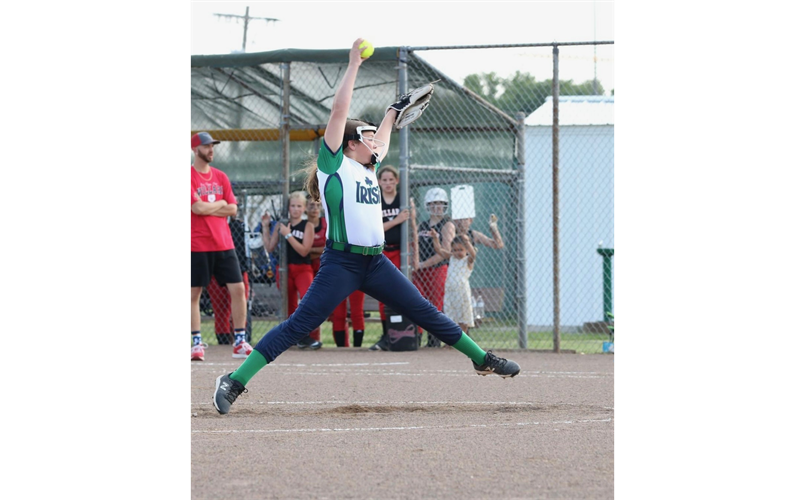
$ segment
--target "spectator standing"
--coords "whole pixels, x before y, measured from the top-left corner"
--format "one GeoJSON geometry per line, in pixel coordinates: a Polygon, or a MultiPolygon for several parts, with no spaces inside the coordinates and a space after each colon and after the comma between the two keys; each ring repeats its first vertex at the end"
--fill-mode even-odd
{"type": "MultiPolygon", "coordinates": [[[[311,263],[310,252],[314,239],[314,225],[307,220],[301,219],[307,204],[306,194],[300,190],[289,195],[289,221],[287,225],[281,222],[277,223],[273,232],[269,235],[268,230],[271,220],[270,214],[265,213],[261,219],[263,232],[262,236],[266,250],[269,254],[275,250],[281,236],[284,240],[286,245],[288,268],[287,289],[289,318],[296,310],[300,299],[304,297],[313,280],[313,268],[311,263]]],[[[317,327],[306,336],[298,341],[297,346],[301,349],[317,349],[321,347],[320,336],[320,329],[317,327]]]]}
{"type": "Polygon", "coordinates": [[[237,203],[228,178],[225,173],[211,166],[214,156],[214,146],[221,142],[215,140],[205,131],[191,136],[191,148],[194,153],[194,161],[191,167],[191,333],[193,344],[191,351],[191,361],[203,361],[205,353],[200,330],[200,299],[203,289],[213,279],[225,285],[231,297],[232,312],[235,340],[233,351],[233,358],[246,358],[252,350],[245,337],[246,308],[245,288],[231,233],[226,217],[235,217],[237,213],[237,203]]]}
{"type": "MultiPolygon", "coordinates": [[[[211,279],[207,289],[214,315],[214,321],[216,337],[219,345],[228,345],[234,343],[233,325],[231,316],[231,298],[226,287],[219,284],[215,279],[211,279]]],[[[243,221],[236,217],[230,217],[228,225],[233,241],[243,279],[244,289],[247,305],[247,323],[248,321],[249,272],[249,263],[246,254],[246,227],[243,221]]],[[[246,341],[250,341],[248,331],[246,341]]]]}
{"type": "MultiPolygon", "coordinates": [[[[381,190],[381,205],[385,238],[385,245],[383,253],[397,268],[401,269],[401,231],[403,222],[411,218],[411,211],[407,208],[402,208],[398,192],[399,172],[394,166],[385,165],[377,171],[378,180],[381,190]]],[[[378,303],[383,332],[379,341],[370,348],[370,350],[389,350],[385,309],[384,303],[378,303]]]]}
{"type": "Polygon", "coordinates": [[[445,283],[444,306],[444,314],[458,324],[464,333],[469,334],[469,329],[475,326],[473,310],[471,289],[469,280],[472,273],[477,252],[466,234],[455,237],[451,245],[451,250],[447,251],[440,246],[438,235],[433,229],[433,243],[436,251],[443,255],[450,253],[447,277],[445,283]]]}
{"type": "Polygon", "coordinates": [[[313,268],[314,277],[318,272],[320,265],[320,258],[325,249],[327,225],[325,219],[321,217],[321,203],[309,198],[306,209],[307,219],[314,227],[314,237],[312,246],[309,255],[311,260],[311,264],[313,268]]]}
{"type": "Polygon", "coordinates": [[[495,214],[490,214],[489,227],[492,238],[479,231],[470,228],[474,218],[454,219],[455,226],[457,235],[467,234],[472,244],[476,245],[480,244],[493,249],[503,249],[505,245],[498,228],[498,220],[495,214]]]}
{"type": "MultiPolygon", "coordinates": [[[[325,249],[327,228],[326,218],[321,217],[321,203],[309,197],[306,211],[307,219],[314,227],[314,241],[310,251],[311,263],[313,270],[314,279],[320,268],[320,258],[325,249]]],[[[310,336],[316,340],[320,340],[320,327],[317,334],[310,336]]]]}
{"type": "MultiPolygon", "coordinates": [[[[440,243],[443,248],[451,243],[455,235],[455,227],[453,223],[446,215],[449,202],[446,190],[436,187],[427,191],[424,201],[429,218],[419,224],[417,233],[418,247],[418,259],[415,259],[415,271],[413,275],[413,282],[423,296],[429,300],[439,311],[443,311],[444,286],[447,274],[448,259],[434,250],[431,230],[435,230],[440,237],[440,243]]],[[[439,347],[442,343],[428,331],[427,347],[439,347]]]]}

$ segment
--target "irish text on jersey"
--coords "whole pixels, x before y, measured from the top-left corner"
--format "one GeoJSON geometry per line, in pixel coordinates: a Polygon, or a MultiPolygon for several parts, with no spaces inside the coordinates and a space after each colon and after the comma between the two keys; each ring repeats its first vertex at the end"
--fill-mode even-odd
{"type": "Polygon", "coordinates": [[[356,181],[356,203],[369,204],[379,204],[380,200],[380,190],[378,186],[369,186],[371,187],[364,186],[358,181],[356,181]]]}

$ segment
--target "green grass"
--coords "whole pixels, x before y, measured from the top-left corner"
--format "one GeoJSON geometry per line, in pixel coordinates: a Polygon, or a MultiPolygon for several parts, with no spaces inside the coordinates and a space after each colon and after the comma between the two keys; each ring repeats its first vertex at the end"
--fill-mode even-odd
{"type": "MultiPolygon", "coordinates": [[[[483,349],[519,349],[518,336],[518,330],[514,322],[491,321],[470,330],[470,335],[483,349]]],[[[609,335],[600,333],[563,333],[560,340],[560,347],[563,351],[568,350],[586,354],[603,354],[602,343],[610,340],[609,335]]],[[[553,331],[529,331],[528,336],[528,349],[537,350],[553,350],[553,331]]],[[[381,323],[366,322],[364,338],[362,347],[369,347],[379,340],[382,333],[381,323]]],[[[262,336],[279,323],[279,321],[258,321],[254,320],[252,326],[252,345],[256,344],[262,336]]],[[[214,323],[212,318],[202,316],[202,324],[201,329],[203,341],[211,345],[217,344],[214,332],[214,323]]],[[[324,347],[336,347],[332,333],[332,322],[325,322],[321,327],[321,340],[324,347]]],[[[379,318],[379,314],[373,311],[372,318],[379,318]]]]}

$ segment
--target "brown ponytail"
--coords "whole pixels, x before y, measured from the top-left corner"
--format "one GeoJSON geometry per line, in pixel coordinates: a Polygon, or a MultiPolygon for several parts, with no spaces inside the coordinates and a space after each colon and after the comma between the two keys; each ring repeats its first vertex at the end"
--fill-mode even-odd
{"type": "Polygon", "coordinates": [[[320,202],[320,196],[317,173],[317,157],[312,157],[304,161],[304,166],[301,171],[305,173],[306,177],[304,186],[313,201],[320,202]]]}

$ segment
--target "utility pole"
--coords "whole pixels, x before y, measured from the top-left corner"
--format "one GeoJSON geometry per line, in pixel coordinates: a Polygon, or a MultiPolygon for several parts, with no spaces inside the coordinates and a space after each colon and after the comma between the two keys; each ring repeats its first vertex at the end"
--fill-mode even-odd
{"type": "Polygon", "coordinates": [[[242,50],[245,54],[246,50],[247,33],[249,22],[249,20],[263,20],[267,22],[275,22],[280,20],[274,18],[256,17],[249,17],[249,8],[247,5],[245,15],[241,16],[239,15],[214,13],[214,15],[220,17],[227,18],[244,19],[244,26],[242,46],[242,50]]]}
{"type": "MultiPolygon", "coordinates": [[[[597,44],[594,44],[594,58],[593,56],[594,64],[594,78],[593,82],[594,90],[596,93],[598,88],[597,71],[597,44]]],[[[596,4],[594,0],[593,4],[594,24],[594,41],[597,41],[596,28],[597,28],[596,11],[596,4]]]]}

